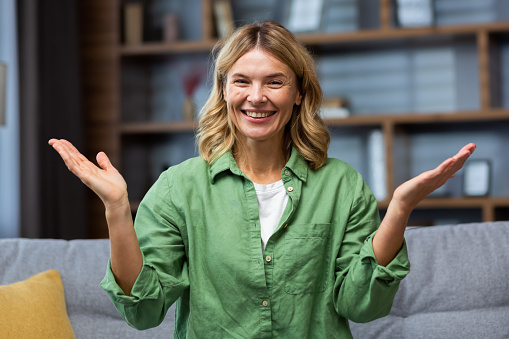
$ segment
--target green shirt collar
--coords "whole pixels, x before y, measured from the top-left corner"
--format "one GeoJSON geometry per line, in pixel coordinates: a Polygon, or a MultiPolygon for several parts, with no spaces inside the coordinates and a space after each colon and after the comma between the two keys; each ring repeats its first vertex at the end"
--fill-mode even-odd
{"type": "MultiPolygon", "coordinates": [[[[230,170],[234,174],[239,175],[243,175],[238,166],[232,155],[231,151],[228,151],[211,164],[209,168],[209,172],[211,183],[214,184],[217,175],[225,171],[230,170]]],[[[283,171],[288,169],[298,178],[302,181],[306,183],[308,172],[308,165],[306,161],[300,154],[295,147],[292,147],[292,152],[290,158],[285,167],[283,171]]]]}

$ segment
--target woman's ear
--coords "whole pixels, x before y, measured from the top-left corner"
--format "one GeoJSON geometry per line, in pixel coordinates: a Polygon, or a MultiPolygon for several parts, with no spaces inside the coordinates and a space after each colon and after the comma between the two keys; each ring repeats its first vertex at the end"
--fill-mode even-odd
{"type": "Polygon", "coordinates": [[[295,105],[300,106],[302,102],[302,98],[303,96],[301,92],[299,91],[298,90],[295,102],[295,105]]]}
{"type": "Polygon", "coordinates": [[[227,94],[227,90],[226,88],[227,84],[225,80],[226,79],[223,79],[221,87],[222,85],[222,88],[223,97],[226,101],[227,94]]]}

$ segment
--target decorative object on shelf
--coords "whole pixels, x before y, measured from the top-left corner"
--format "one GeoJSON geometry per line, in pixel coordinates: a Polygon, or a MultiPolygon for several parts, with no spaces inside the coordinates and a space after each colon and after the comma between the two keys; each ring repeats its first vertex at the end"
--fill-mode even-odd
{"type": "Polygon", "coordinates": [[[377,200],[380,201],[387,199],[387,175],[385,163],[386,163],[385,148],[384,135],[381,129],[375,129],[369,133],[367,143],[368,165],[370,187],[377,200]]]}
{"type": "Polygon", "coordinates": [[[312,1],[306,0],[292,0],[290,10],[287,26],[288,29],[294,32],[303,32],[318,31],[320,30],[322,15],[323,4],[323,0],[316,0],[312,1]]]}
{"type": "Polygon", "coordinates": [[[213,7],[216,26],[217,33],[219,38],[224,38],[228,36],[234,29],[234,23],[232,7],[230,0],[213,0],[213,7]]]}
{"type": "Polygon", "coordinates": [[[138,2],[130,2],[125,4],[124,11],[124,35],[125,43],[129,45],[134,45],[141,44],[143,40],[143,7],[142,3],[138,2]]]}
{"type": "Polygon", "coordinates": [[[350,116],[350,106],[348,100],[340,97],[334,98],[324,98],[320,110],[322,119],[326,119],[343,118],[350,116]]]}
{"type": "Polygon", "coordinates": [[[399,26],[404,27],[423,27],[432,26],[434,23],[433,0],[397,0],[397,17],[399,26]]]}
{"type": "Polygon", "coordinates": [[[199,85],[203,77],[203,73],[196,68],[193,70],[189,71],[189,73],[183,76],[183,86],[185,94],[185,98],[183,106],[183,120],[189,122],[195,121],[195,114],[196,106],[193,97],[195,91],[199,85]]]}
{"type": "Polygon", "coordinates": [[[490,191],[491,177],[491,164],[490,160],[484,159],[482,160],[471,160],[466,163],[463,170],[464,171],[463,192],[465,196],[485,196],[489,195],[490,191]]]}
{"type": "Polygon", "coordinates": [[[173,13],[168,13],[164,15],[163,20],[163,38],[165,42],[174,42],[178,40],[179,40],[180,33],[179,28],[179,16],[173,13]]]}
{"type": "Polygon", "coordinates": [[[1,63],[0,64],[0,126],[5,125],[6,115],[6,93],[7,73],[7,68],[5,64],[1,63]]]}

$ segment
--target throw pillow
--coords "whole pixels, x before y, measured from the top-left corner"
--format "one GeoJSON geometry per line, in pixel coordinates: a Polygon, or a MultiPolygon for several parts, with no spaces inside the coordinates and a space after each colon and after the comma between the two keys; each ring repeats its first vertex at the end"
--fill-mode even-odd
{"type": "Polygon", "coordinates": [[[7,285],[0,286],[0,324],[0,338],[14,338],[18,339],[27,338],[75,338],[75,336],[66,310],[64,290],[59,272],[55,270],[49,270],[37,274],[23,281],[7,285]]]}

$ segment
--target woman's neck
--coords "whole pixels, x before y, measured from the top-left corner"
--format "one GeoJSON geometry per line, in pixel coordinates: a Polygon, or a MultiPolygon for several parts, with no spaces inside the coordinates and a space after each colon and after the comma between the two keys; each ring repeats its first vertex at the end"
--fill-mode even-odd
{"type": "Polygon", "coordinates": [[[235,159],[241,171],[252,181],[259,184],[269,184],[281,180],[281,172],[288,160],[280,145],[275,148],[274,144],[261,143],[256,145],[244,145],[236,148],[235,159]]]}

